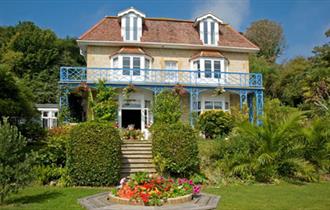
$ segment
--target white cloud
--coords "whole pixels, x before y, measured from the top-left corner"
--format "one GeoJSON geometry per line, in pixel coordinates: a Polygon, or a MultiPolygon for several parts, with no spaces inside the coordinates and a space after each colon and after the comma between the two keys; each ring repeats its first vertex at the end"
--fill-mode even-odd
{"type": "Polygon", "coordinates": [[[250,0],[204,0],[194,5],[192,13],[193,17],[192,16],[193,19],[201,15],[205,14],[209,12],[217,16],[226,23],[228,23],[233,26],[237,29],[239,29],[243,20],[249,15],[250,5],[250,0]]]}

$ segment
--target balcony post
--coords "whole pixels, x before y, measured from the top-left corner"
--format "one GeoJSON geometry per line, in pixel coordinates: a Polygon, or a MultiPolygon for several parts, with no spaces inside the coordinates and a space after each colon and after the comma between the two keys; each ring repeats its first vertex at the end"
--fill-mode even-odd
{"type": "Polygon", "coordinates": [[[241,112],[243,109],[243,105],[247,103],[247,91],[245,90],[241,90],[239,91],[240,97],[240,108],[241,112]]]}
{"type": "Polygon", "coordinates": [[[250,93],[252,94],[248,94],[247,100],[249,111],[249,119],[250,123],[253,123],[254,121],[254,108],[253,103],[254,93],[250,93]]]}
{"type": "Polygon", "coordinates": [[[257,125],[261,125],[262,124],[261,117],[263,113],[263,108],[264,104],[263,97],[263,90],[257,90],[255,91],[256,97],[256,107],[257,111],[256,109],[257,117],[257,125]]]}

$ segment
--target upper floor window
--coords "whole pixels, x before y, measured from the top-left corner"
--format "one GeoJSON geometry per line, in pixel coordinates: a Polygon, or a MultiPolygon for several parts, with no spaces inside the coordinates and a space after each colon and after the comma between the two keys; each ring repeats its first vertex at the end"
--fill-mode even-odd
{"type": "Polygon", "coordinates": [[[121,18],[120,20],[121,22],[121,34],[125,42],[126,41],[140,41],[140,39],[142,35],[142,24],[144,17],[145,19],[145,14],[133,8],[129,8],[129,9],[123,11],[117,14],[121,18]]]}
{"type": "Polygon", "coordinates": [[[151,58],[147,56],[143,55],[136,55],[120,54],[112,58],[111,67],[114,68],[122,68],[122,73],[120,74],[127,76],[131,75],[132,76],[142,76],[140,75],[148,76],[146,75],[150,72],[142,69],[150,69],[151,67],[151,58]]]}
{"type": "Polygon", "coordinates": [[[195,23],[196,27],[198,24],[199,28],[200,38],[203,42],[203,44],[210,45],[217,45],[219,38],[219,24],[221,24],[223,23],[220,19],[215,16],[211,14],[207,14],[196,19],[195,23]]]}
{"type": "Polygon", "coordinates": [[[221,77],[221,72],[225,72],[227,71],[228,63],[224,58],[216,58],[218,59],[212,58],[200,58],[193,61],[192,62],[192,68],[197,71],[196,76],[201,79],[208,78],[220,79],[221,77]]]}

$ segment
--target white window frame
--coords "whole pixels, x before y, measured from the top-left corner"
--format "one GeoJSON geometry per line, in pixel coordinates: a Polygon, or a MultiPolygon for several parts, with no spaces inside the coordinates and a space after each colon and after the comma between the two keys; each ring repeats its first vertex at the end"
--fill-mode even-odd
{"type": "Polygon", "coordinates": [[[52,128],[57,127],[58,121],[58,116],[59,112],[58,109],[54,108],[37,108],[38,110],[41,114],[40,116],[41,122],[42,127],[44,127],[43,122],[43,120],[47,120],[47,127],[45,127],[49,129],[52,128]],[[44,116],[44,113],[47,113],[46,116],[44,116]],[[53,122],[55,121],[56,123],[53,122]]]}
{"type": "Polygon", "coordinates": [[[230,110],[231,105],[230,102],[230,95],[225,93],[224,95],[218,96],[202,95],[201,98],[201,106],[200,108],[201,112],[211,110],[221,110],[227,112],[231,111],[230,110]],[[222,109],[217,109],[214,107],[214,103],[217,102],[221,102],[222,104],[222,109]],[[205,104],[208,101],[212,102],[212,109],[206,109],[205,104]],[[226,109],[226,102],[228,106],[226,109]]]}
{"type": "Polygon", "coordinates": [[[123,38],[124,41],[133,42],[140,42],[140,41],[142,34],[142,17],[137,14],[133,13],[135,12],[130,12],[122,17],[121,20],[121,34],[123,38]],[[129,37],[127,37],[126,32],[128,28],[129,33],[129,37]],[[134,18],[136,18],[136,24],[138,25],[134,25],[134,18]],[[127,21],[128,19],[129,26],[127,26],[127,21]],[[134,31],[135,28],[138,31],[134,31]],[[135,36],[136,34],[136,38],[135,36]]]}
{"type": "Polygon", "coordinates": [[[204,45],[212,45],[210,46],[218,45],[219,37],[219,24],[216,20],[211,17],[209,17],[200,21],[199,24],[200,39],[201,39],[204,45]],[[214,25],[214,29],[213,34],[211,34],[211,23],[215,24],[214,25]],[[214,43],[210,42],[212,41],[212,36],[214,37],[214,43]],[[207,35],[207,40],[204,39],[205,35],[207,35]],[[205,31],[205,26],[206,28],[207,31],[205,31]]]}
{"type": "Polygon", "coordinates": [[[224,75],[221,75],[221,73],[226,72],[228,72],[228,63],[225,58],[217,58],[205,57],[202,57],[191,60],[191,69],[195,70],[196,71],[200,71],[200,73],[198,74],[196,74],[199,80],[200,78],[205,80],[208,79],[216,79],[216,80],[220,79],[224,79],[224,75]],[[205,77],[205,61],[206,61],[209,60],[211,61],[211,73],[212,73],[211,77],[205,77]],[[220,78],[214,77],[215,73],[214,65],[215,61],[220,61],[220,78]],[[197,69],[195,63],[197,61],[199,61],[199,65],[200,69],[197,69]]]}
{"type": "Polygon", "coordinates": [[[133,58],[135,57],[139,57],[140,59],[140,69],[150,69],[152,68],[152,61],[151,57],[145,55],[137,54],[119,54],[115,56],[114,55],[111,59],[111,62],[110,67],[113,68],[123,68],[123,57],[130,57],[130,68],[133,69],[133,58]],[[149,67],[147,68],[145,65],[145,60],[148,59],[149,61],[149,67]],[[114,60],[117,59],[118,59],[118,64],[116,67],[114,60]]]}

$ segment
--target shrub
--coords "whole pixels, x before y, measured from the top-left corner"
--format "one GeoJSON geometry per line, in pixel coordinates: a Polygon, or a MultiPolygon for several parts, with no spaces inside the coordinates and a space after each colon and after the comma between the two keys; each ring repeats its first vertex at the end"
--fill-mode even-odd
{"type": "Polygon", "coordinates": [[[67,167],[68,173],[73,185],[105,186],[113,184],[119,179],[120,171],[120,164],[121,142],[118,130],[112,124],[104,122],[85,122],[74,127],[71,132],[67,150],[67,167]]]}
{"type": "Polygon", "coordinates": [[[94,101],[93,94],[89,92],[89,97],[90,103],[92,110],[90,110],[92,113],[92,121],[94,117],[97,120],[111,121],[115,121],[117,118],[118,103],[116,98],[117,94],[113,88],[111,87],[106,87],[106,86],[103,81],[99,81],[98,85],[97,86],[97,94],[94,101]]]}
{"type": "Polygon", "coordinates": [[[307,160],[303,156],[305,149],[304,138],[302,130],[304,121],[304,113],[294,109],[280,106],[277,100],[266,103],[265,111],[263,119],[263,123],[260,127],[247,122],[238,127],[237,130],[230,135],[228,140],[222,141],[219,153],[219,163],[223,173],[230,177],[234,177],[244,180],[254,180],[264,182],[272,182],[279,178],[285,178],[308,181],[313,181],[317,179],[317,175],[314,166],[307,160]]]}
{"type": "Polygon", "coordinates": [[[32,175],[31,171],[33,160],[33,155],[26,152],[26,147],[27,141],[25,137],[21,135],[16,126],[12,126],[6,121],[8,120],[4,118],[3,123],[0,123],[0,187],[0,203],[4,203],[3,202],[6,196],[13,192],[17,192],[21,188],[28,184],[32,179],[32,175]]]}
{"type": "Polygon", "coordinates": [[[60,179],[64,174],[65,170],[66,169],[61,167],[43,166],[39,166],[35,168],[35,172],[37,175],[37,181],[41,184],[46,185],[44,184],[48,184],[52,181],[55,181],[60,179]]]}
{"type": "Polygon", "coordinates": [[[169,175],[178,176],[188,176],[192,174],[198,170],[199,165],[198,150],[197,141],[198,137],[195,131],[188,125],[179,122],[171,124],[157,123],[153,125],[151,129],[152,136],[152,140],[153,155],[156,166],[158,171],[169,175]]]}
{"type": "Polygon", "coordinates": [[[174,123],[178,122],[182,114],[180,102],[180,96],[174,92],[170,90],[165,90],[160,93],[160,94],[156,95],[155,100],[155,102],[153,108],[153,112],[155,120],[155,122],[168,123],[174,123]]]}
{"type": "Polygon", "coordinates": [[[328,173],[330,172],[330,118],[326,116],[326,117],[312,119],[314,120],[303,129],[306,143],[306,148],[304,153],[305,158],[314,165],[319,172],[328,173]]]}
{"type": "Polygon", "coordinates": [[[69,133],[72,128],[72,126],[66,125],[65,126],[55,127],[57,128],[50,129],[47,137],[45,141],[45,145],[43,147],[38,153],[37,159],[39,164],[43,166],[60,167],[64,167],[66,162],[66,155],[67,145],[69,138],[69,133]]]}
{"type": "Polygon", "coordinates": [[[211,111],[206,111],[202,113],[199,117],[198,121],[197,126],[201,132],[205,135],[206,138],[215,138],[221,136],[230,132],[234,125],[234,123],[233,119],[229,113],[221,111],[222,110],[209,110],[211,111]]]}

